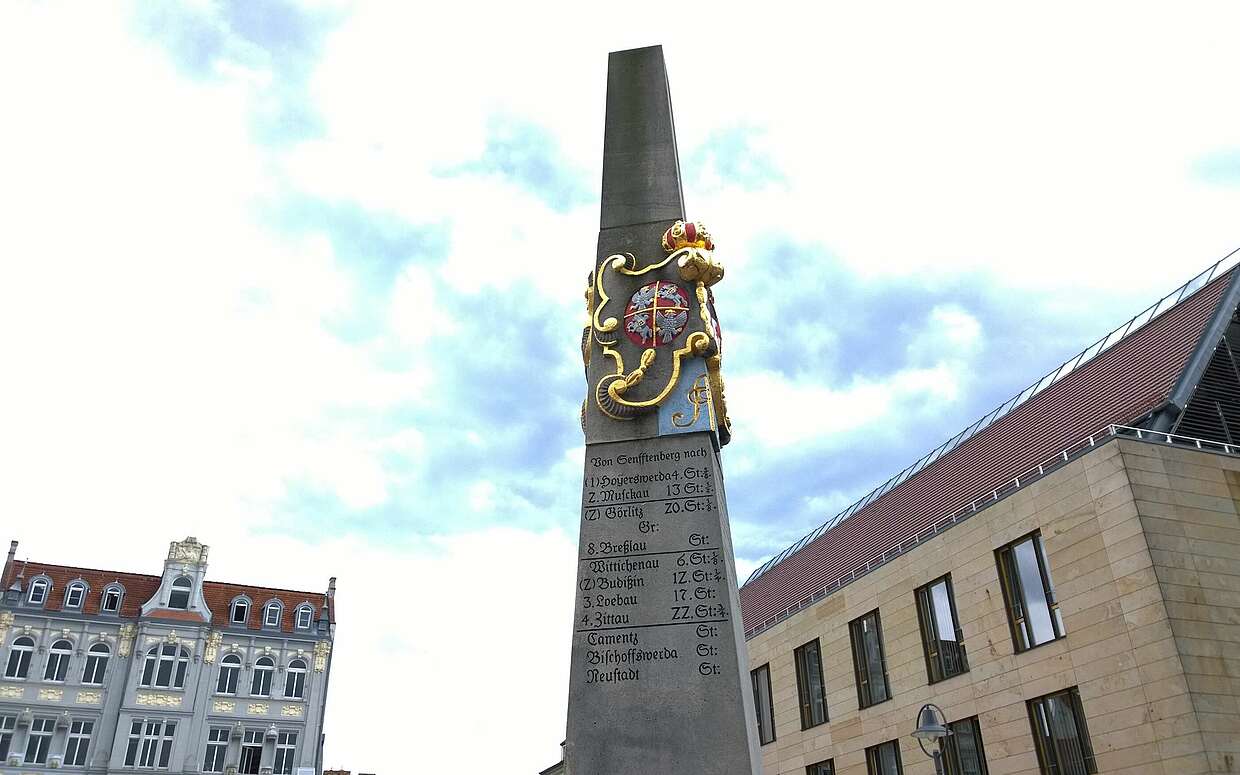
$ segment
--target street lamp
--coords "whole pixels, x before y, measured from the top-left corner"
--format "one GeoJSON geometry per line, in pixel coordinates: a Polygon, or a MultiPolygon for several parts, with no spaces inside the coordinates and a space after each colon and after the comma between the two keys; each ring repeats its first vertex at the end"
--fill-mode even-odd
{"type": "Polygon", "coordinates": [[[946,726],[944,713],[938,706],[931,703],[924,704],[918,713],[917,728],[911,733],[918,741],[921,748],[934,762],[936,775],[944,775],[941,754],[938,744],[940,740],[952,733],[946,726]],[[923,743],[928,740],[933,745],[932,750],[928,751],[923,743]]]}

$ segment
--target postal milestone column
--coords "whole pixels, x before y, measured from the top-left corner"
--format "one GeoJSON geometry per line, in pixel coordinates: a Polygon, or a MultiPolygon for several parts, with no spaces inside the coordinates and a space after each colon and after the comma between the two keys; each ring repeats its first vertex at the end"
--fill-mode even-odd
{"type": "Polygon", "coordinates": [[[608,70],[600,236],[586,291],[588,318],[581,342],[588,390],[581,414],[586,444],[565,760],[570,775],[754,775],[761,770],[719,453],[730,437],[721,373],[721,336],[711,288],[724,277],[703,224],[685,220],[669,92],[661,47],[611,53],[608,70]]]}

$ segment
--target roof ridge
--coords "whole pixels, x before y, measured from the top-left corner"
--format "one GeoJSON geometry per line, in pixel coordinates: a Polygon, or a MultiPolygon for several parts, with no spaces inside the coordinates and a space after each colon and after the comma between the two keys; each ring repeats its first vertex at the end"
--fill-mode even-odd
{"type": "MultiPolygon", "coordinates": [[[[69,571],[76,571],[105,574],[115,574],[133,577],[139,577],[156,581],[161,579],[162,575],[127,571],[45,562],[37,560],[24,560],[27,566],[31,566],[62,569],[69,571]]],[[[300,590],[257,584],[252,584],[204,579],[204,585],[215,585],[267,590],[273,592],[281,592],[312,597],[324,595],[325,591],[314,591],[300,590]]]]}
{"type": "Polygon", "coordinates": [[[997,421],[1127,338],[1204,288],[1216,277],[1240,264],[1240,248],[1236,248],[1193,277],[1077,353],[975,422],[924,455],[915,462],[881,484],[755,569],[741,586],[746,586],[836,526],[854,515],[997,421]]]}

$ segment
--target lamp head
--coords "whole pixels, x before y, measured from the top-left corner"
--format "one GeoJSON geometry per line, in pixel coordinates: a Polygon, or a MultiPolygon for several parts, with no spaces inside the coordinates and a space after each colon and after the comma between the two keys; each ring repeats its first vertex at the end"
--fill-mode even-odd
{"type": "Polygon", "coordinates": [[[912,732],[912,736],[920,740],[938,741],[951,733],[946,726],[942,711],[935,704],[925,704],[919,712],[916,729],[912,732]]]}

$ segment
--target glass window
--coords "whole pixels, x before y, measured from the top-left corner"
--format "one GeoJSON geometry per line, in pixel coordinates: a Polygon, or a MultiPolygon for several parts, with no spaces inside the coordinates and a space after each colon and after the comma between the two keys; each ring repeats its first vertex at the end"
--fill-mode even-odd
{"type": "Polygon", "coordinates": [[[902,765],[898,741],[892,740],[866,749],[867,775],[902,775],[902,765]]]}
{"type": "Polygon", "coordinates": [[[299,699],[304,698],[305,680],[307,670],[306,664],[303,660],[297,659],[290,663],[286,672],[286,676],[285,697],[299,699]]]}
{"type": "Polygon", "coordinates": [[[815,639],[794,650],[794,659],[796,667],[802,730],[825,723],[828,719],[819,640],[815,639]]]}
{"type": "Polygon", "coordinates": [[[968,667],[963,639],[956,610],[950,576],[947,575],[915,591],[921,634],[929,681],[933,683],[967,672],[968,667]]]}
{"type": "Polygon", "coordinates": [[[775,740],[775,735],[769,663],[751,671],[751,677],[760,743],[764,745],[775,740]]]}
{"type": "Polygon", "coordinates": [[[169,763],[176,724],[172,721],[145,719],[132,720],[124,766],[145,769],[166,769],[169,763]]]}
{"type": "Polygon", "coordinates": [[[251,690],[250,695],[266,697],[270,696],[272,680],[274,669],[274,661],[269,657],[261,657],[256,662],[254,666],[251,690]]]}
{"type": "Polygon", "coordinates": [[[1078,691],[1074,687],[1029,701],[1028,706],[1041,772],[1045,775],[1087,775],[1098,772],[1096,766],[1078,691]]]}
{"type": "Polygon", "coordinates": [[[84,585],[80,583],[73,583],[67,588],[65,596],[64,608],[69,608],[76,609],[81,608],[84,598],[86,589],[84,585]]]}
{"type": "Polygon", "coordinates": [[[249,604],[246,600],[240,599],[233,602],[230,620],[235,624],[246,624],[248,619],[248,614],[249,604]]]}
{"type": "Polygon", "coordinates": [[[72,652],[72,646],[70,642],[65,640],[59,640],[52,645],[45,666],[44,681],[64,682],[66,676],[69,662],[72,652]]]}
{"type": "Polygon", "coordinates": [[[101,603],[101,610],[105,612],[114,613],[119,611],[122,594],[119,588],[115,587],[109,587],[104,591],[101,603]]]}
{"type": "Polygon", "coordinates": [[[33,605],[42,605],[46,599],[49,586],[45,579],[35,579],[31,584],[28,597],[28,602],[33,605]]]}
{"type": "Polygon", "coordinates": [[[297,741],[297,733],[290,731],[282,731],[278,733],[275,751],[275,762],[273,770],[274,775],[292,775],[297,741]]]}
{"type": "Polygon", "coordinates": [[[1064,633],[1062,619],[1052,586],[1045,554],[1039,534],[1035,533],[996,551],[1000,577],[1015,648],[1019,652],[1062,637],[1064,633]]]}
{"type": "Polygon", "coordinates": [[[241,664],[240,658],[234,654],[223,657],[217,682],[217,693],[231,695],[236,693],[241,664]]]}
{"type": "Polygon", "coordinates": [[[225,758],[227,750],[229,729],[216,727],[209,730],[208,739],[203,768],[203,772],[224,772],[225,758]]]}
{"type": "Polygon", "coordinates": [[[16,725],[16,715],[0,715],[0,766],[6,763],[10,750],[16,725]]]}
{"type": "Polygon", "coordinates": [[[259,775],[263,742],[263,732],[259,730],[245,730],[241,750],[240,765],[238,771],[242,775],[259,775]]]}
{"type": "Polygon", "coordinates": [[[890,699],[882,640],[881,623],[877,609],[849,623],[859,704],[859,708],[865,708],[890,699]]]}
{"type": "Polygon", "coordinates": [[[46,764],[52,737],[54,733],[55,718],[36,718],[32,720],[30,731],[28,735],[24,762],[28,764],[46,764]]]}
{"type": "Polygon", "coordinates": [[[281,618],[282,610],[278,604],[273,603],[267,605],[264,612],[264,626],[269,627],[279,627],[281,618]]]}
{"type": "Polygon", "coordinates": [[[4,675],[9,679],[23,679],[27,678],[28,673],[34,647],[34,642],[32,638],[24,636],[16,639],[10,648],[4,675]]]}
{"type": "Polygon", "coordinates": [[[98,643],[91,646],[88,652],[82,679],[83,684],[94,685],[99,685],[103,683],[110,654],[110,649],[106,644],[98,643]]]}
{"type": "Polygon", "coordinates": [[[988,775],[984,754],[978,718],[975,716],[947,724],[951,735],[940,740],[939,746],[946,775],[988,775]]]}
{"type": "Polygon", "coordinates": [[[180,577],[173,582],[169,596],[168,607],[174,609],[179,609],[183,610],[188,608],[192,583],[187,577],[180,577]]]}
{"type": "Polygon", "coordinates": [[[64,766],[85,766],[87,758],[94,722],[85,720],[73,720],[68,737],[66,751],[63,762],[64,766]]]}
{"type": "Polygon", "coordinates": [[[806,775],[835,775],[834,771],[833,760],[824,761],[809,765],[806,769],[806,775]]]}
{"type": "Polygon", "coordinates": [[[141,681],[142,686],[161,688],[183,688],[189,660],[188,651],[173,644],[165,644],[151,649],[146,656],[141,681]]]}
{"type": "Polygon", "coordinates": [[[313,610],[307,606],[303,606],[297,610],[296,626],[300,629],[307,629],[311,627],[313,614],[313,610]]]}

